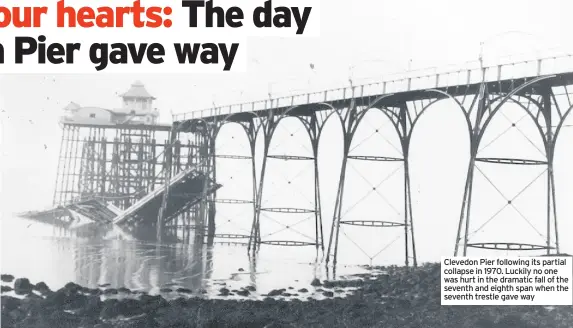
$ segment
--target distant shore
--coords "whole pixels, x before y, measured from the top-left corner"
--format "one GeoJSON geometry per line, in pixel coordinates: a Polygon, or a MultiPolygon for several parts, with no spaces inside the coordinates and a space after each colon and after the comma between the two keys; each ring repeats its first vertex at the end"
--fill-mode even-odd
{"type": "MultiPolygon", "coordinates": [[[[134,292],[124,288],[115,289],[103,287],[94,289],[87,288],[71,283],[56,291],[51,291],[47,285],[41,282],[33,284],[25,278],[16,279],[8,274],[2,274],[2,327],[22,327],[97,328],[120,327],[147,328],[166,327],[329,327],[440,328],[573,328],[573,307],[511,306],[440,306],[440,264],[432,264],[417,268],[405,268],[395,267],[383,268],[388,274],[364,276],[360,279],[335,281],[313,281],[310,287],[294,291],[279,289],[269,292],[263,300],[235,300],[207,299],[201,296],[202,292],[181,288],[174,290],[180,297],[169,301],[159,295],[153,296],[143,292],[134,292]],[[320,290],[327,299],[319,300],[309,298],[307,302],[296,298],[288,301],[273,298],[305,293],[312,288],[320,290]],[[342,289],[348,287],[357,288],[347,297],[336,296],[342,289]],[[8,292],[20,295],[16,297],[4,294],[8,292]]],[[[233,295],[246,296],[257,291],[253,287],[246,287],[239,290],[220,289],[221,295],[233,295]]]]}

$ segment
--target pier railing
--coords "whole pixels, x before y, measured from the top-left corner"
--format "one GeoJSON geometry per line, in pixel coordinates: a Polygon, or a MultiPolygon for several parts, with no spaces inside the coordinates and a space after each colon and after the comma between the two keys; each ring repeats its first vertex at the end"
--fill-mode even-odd
{"type": "Polygon", "coordinates": [[[244,112],[261,111],[277,108],[348,99],[356,97],[371,96],[436,88],[442,88],[479,83],[483,81],[490,82],[573,72],[573,53],[562,53],[557,55],[534,58],[523,56],[517,60],[514,56],[509,60],[500,60],[490,63],[475,61],[456,66],[451,66],[444,68],[430,68],[406,71],[387,75],[379,81],[370,83],[282,97],[211,108],[208,109],[173,115],[173,120],[178,121],[225,115],[244,112]]]}

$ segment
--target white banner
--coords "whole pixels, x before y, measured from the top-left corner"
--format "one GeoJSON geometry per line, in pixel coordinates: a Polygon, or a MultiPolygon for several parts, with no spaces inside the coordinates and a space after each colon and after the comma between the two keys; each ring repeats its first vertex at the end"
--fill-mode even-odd
{"type": "Polygon", "coordinates": [[[572,286],[573,272],[572,257],[524,257],[502,258],[453,258],[443,257],[441,268],[441,305],[573,305],[573,291],[572,286]]]}
{"type": "Polygon", "coordinates": [[[116,0],[112,2],[80,0],[47,0],[40,3],[33,0],[4,0],[0,6],[0,71],[4,73],[91,73],[98,72],[121,73],[187,73],[191,72],[212,73],[231,71],[242,72],[246,70],[248,36],[277,37],[318,37],[320,29],[320,0],[250,0],[238,2],[229,0],[191,1],[151,0],[116,0]]]}

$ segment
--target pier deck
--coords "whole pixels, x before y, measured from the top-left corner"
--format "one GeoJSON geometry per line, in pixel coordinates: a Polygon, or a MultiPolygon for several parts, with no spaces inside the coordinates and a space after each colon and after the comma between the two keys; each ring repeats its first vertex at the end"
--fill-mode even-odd
{"type": "MultiPolygon", "coordinates": [[[[210,180],[205,183],[204,176],[195,165],[179,173],[172,178],[168,185],[170,197],[165,214],[166,222],[202,200],[203,195],[210,195],[222,186],[210,180]],[[205,192],[202,192],[206,184],[207,186],[205,192]]],[[[146,221],[150,223],[154,223],[159,215],[163,200],[163,195],[165,191],[165,184],[148,194],[115,218],[112,222],[117,225],[131,225],[146,221]]]]}
{"type": "Polygon", "coordinates": [[[119,213],[111,209],[105,204],[95,199],[91,199],[89,200],[83,201],[69,205],[67,209],[78,213],[82,215],[95,222],[102,223],[111,223],[113,220],[119,213]]]}

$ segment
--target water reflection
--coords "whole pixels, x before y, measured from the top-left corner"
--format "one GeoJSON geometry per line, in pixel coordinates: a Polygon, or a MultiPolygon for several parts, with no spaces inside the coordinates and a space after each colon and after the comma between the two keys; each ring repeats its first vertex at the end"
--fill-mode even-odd
{"type": "MultiPolygon", "coordinates": [[[[217,244],[208,247],[200,242],[161,244],[140,241],[115,227],[105,227],[90,225],[72,231],[35,224],[30,228],[28,221],[15,219],[2,222],[2,272],[30,278],[34,282],[45,281],[51,288],[56,289],[71,281],[92,288],[107,284],[114,288],[124,287],[134,290],[165,294],[165,288],[173,289],[184,288],[192,290],[194,294],[216,297],[223,286],[230,290],[252,286],[258,291],[249,297],[257,297],[273,289],[290,287],[307,289],[314,278],[327,279],[326,273],[320,259],[315,252],[303,247],[264,247],[254,256],[250,256],[245,246],[217,244]]],[[[346,273],[363,273],[365,269],[358,267],[343,268],[346,273]]]]}
{"type": "Polygon", "coordinates": [[[73,256],[75,281],[84,286],[95,287],[99,285],[109,284],[114,287],[124,287],[134,290],[148,291],[155,294],[162,288],[169,286],[183,287],[196,291],[209,288],[207,283],[211,277],[213,266],[213,249],[197,243],[186,245],[157,245],[128,240],[106,240],[102,241],[92,240],[64,240],[60,239],[55,242],[61,244],[67,244],[73,256]]]}

